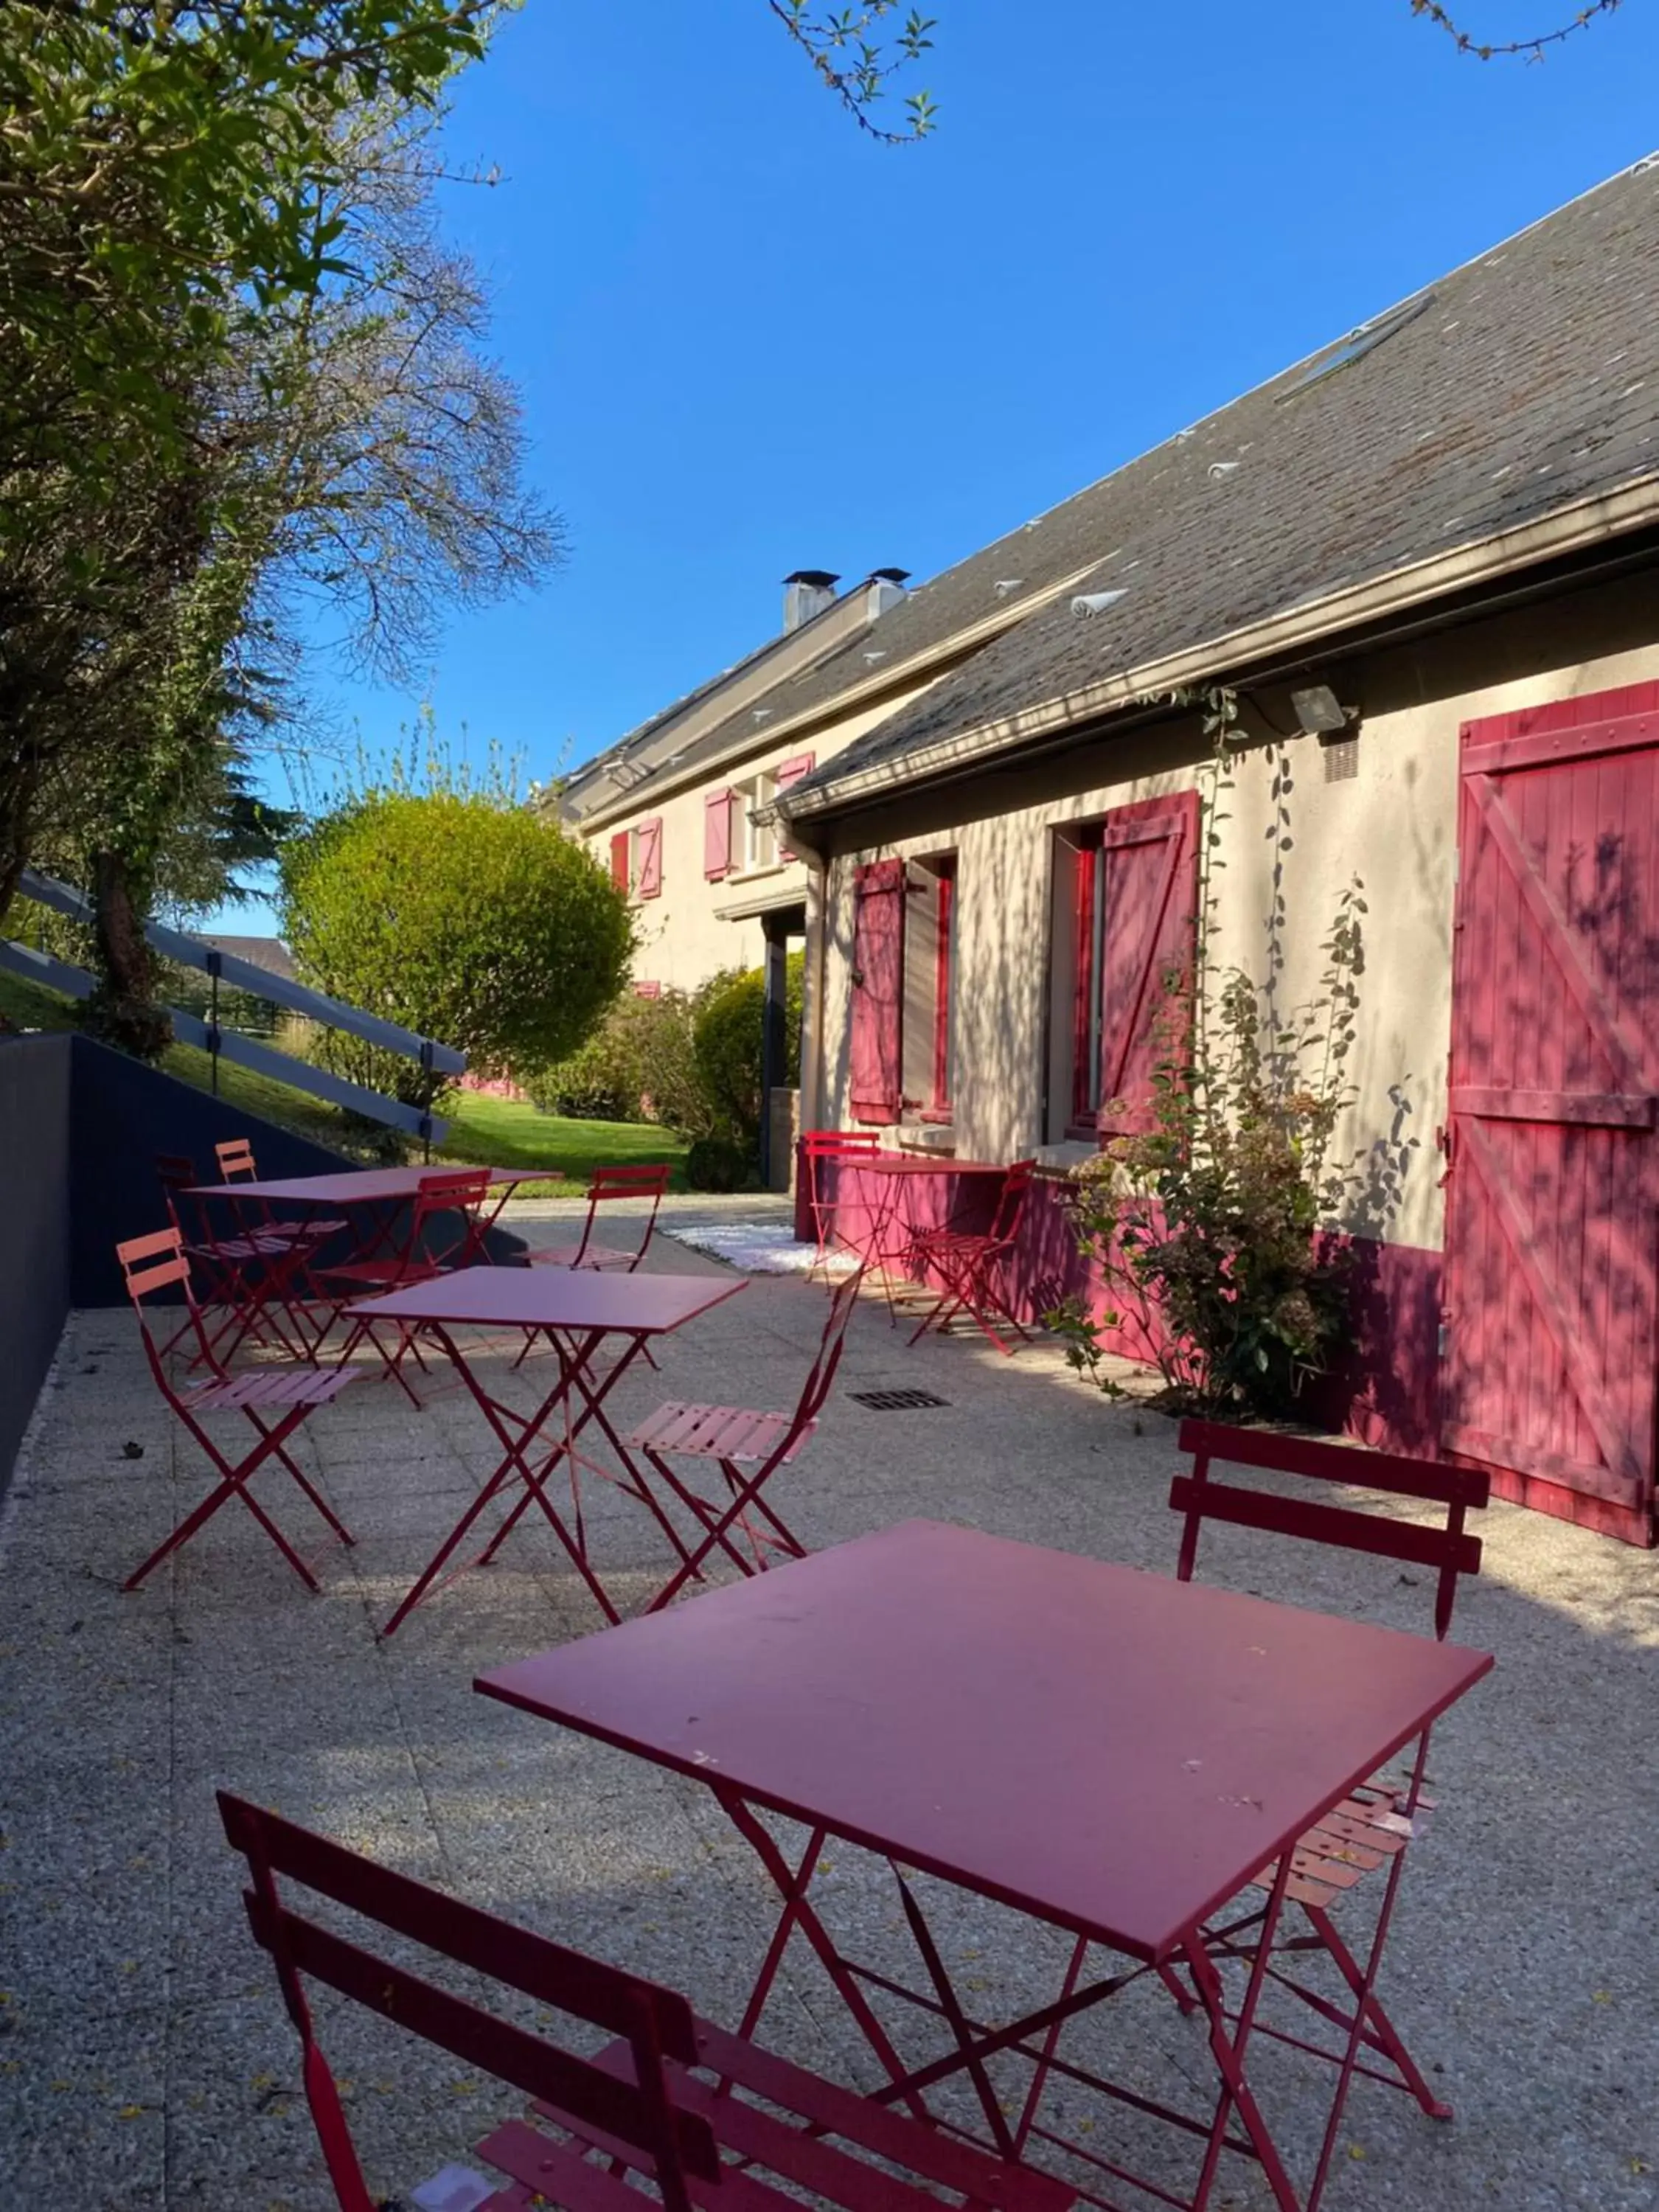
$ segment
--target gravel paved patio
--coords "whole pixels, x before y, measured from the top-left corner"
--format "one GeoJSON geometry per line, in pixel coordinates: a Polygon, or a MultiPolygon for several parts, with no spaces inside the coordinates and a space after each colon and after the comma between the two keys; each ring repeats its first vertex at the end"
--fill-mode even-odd
{"type": "MultiPolygon", "coordinates": [[[[274,1978],[248,1937],[212,1790],[227,1784],[501,1913],[684,1987],[703,2011],[734,2022],[774,1920],[753,1860],[699,1789],[476,1696],[477,1671],[599,1626],[593,1604],[551,1540],[523,1522],[497,1563],[442,1591],[385,1644],[382,1622],[493,1460],[477,1409],[452,1387],[416,1413],[393,1389],[364,1382],[307,1425],[303,1460],[360,1540],[351,1552],[304,1541],[325,1587],[309,1597],[246,1515],[230,1507],[135,1595],[119,1580],[202,1492],[202,1468],[152,1389],[128,1320],[104,1311],[77,1316],[0,1521],[0,2202],[58,2212],[321,2212],[330,2207],[274,1978]]],[[[1406,1882],[1381,1994],[1458,2113],[1437,2126],[1398,2094],[1361,2081],[1351,2102],[1329,2212],[1426,2212],[1501,2204],[1514,2212],[1617,2212],[1659,2205],[1659,1560],[1501,1506],[1486,1516],[1486,1571],[1461,1598],[1456,1634],[1497,1654],[1498,1671],[1441,1725],[1433,1764],[1440,1806],[1406,1882]]],[[[817,1547],[921,1513],[1164,1571],[1174,1563],[1173,1425],[1133,1404],[1108,1405],[1073,1380],[1048,1346],[1008,1362],[964,1340],[905,1349],[878,1301],[865,1302],[822,1431],[787,1481],[790,1519],[817,1547]],[[935,1391],[943,1408],[878,1414],[848,1393],[902,1383],[935,1391]]],[[[504,2107],[461,2069],[356,2014],[325,2033],[375,2188],[397,2197],[469,2148],[504,2107]]],[[[823,1293],[790,1279],[763,1278],[690,1327],[617,1394],[630,1415],[676,1395],[787,1404],[817,1340],[823,1293]]],[[[1200,1559],[1209,1577],[1295,1602],[1426,1630],[1429,1594],[1390,1567],[1220,1531],[1200,1559]]],[[[1048,1946],[964,1900],[942,1929],[988,2007],[1046,1985],[1048,1946]]],[[[794,1954],[766,2033],[811,2065],[870,2083],[870,2068],[811,1961],[794,1954]]],[[[1208,2080],[1201,2040],[1152,1986],[1109,2020],[1117,2069],[1167,2086],[1208,2080]]],[[[595,1501],[596,1542],[624,1594],[661,1579],[651,1522],[614,1496],[595,1501]]],[[[848,1852],[825,1876],[830,1905],[896,1948],[902,1923],[875,1869],[848,1852]]],[[[1262,2069],[1274,2122],[1300,2155],[1317,2133],[1291,2065],[1262,2069]]],[[[1255,2176],[1236,2169],[1213,2201],[1242,2209],[1268,2202],[1255,2176]]],[[[665,1241],[657,1267],[720,1274],[720,1264],[665,1241]]],[[[534,1207],[518,1224],[533,1242],[560,1235],[559,1208],[534,1207]]],[[[265,1489],[289,1534],[306,1528],[296,1500],[265,1489]]]]}

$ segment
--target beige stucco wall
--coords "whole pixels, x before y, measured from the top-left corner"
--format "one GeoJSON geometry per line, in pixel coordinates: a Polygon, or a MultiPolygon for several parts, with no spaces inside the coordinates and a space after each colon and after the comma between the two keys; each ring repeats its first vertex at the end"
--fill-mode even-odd
{"type": "MultiPolygon", "coordinates": [[[[1574,658],[1586,634],[1627,635],[1632,623],[1589,617],[1577,606],[1402,653],[1352,669],[1335,688],[1365,708],[1356,777],[1328,782],[1317,741],[1300,736],[1287,743],[1291,849],[1285,856],[1286,1005],[1313,994],[1326,962],[1322,948],[1342,886],[1358,874],[1367,905],[1358,1049],[1350,1070],[1360,1094],[1338,1148],[1406,1146],[1401,1201],[1382,1229],[1389,1241],[1439,1249],[1443,1226],[1436,1133],[1446,1112],[1460,724],[1466,720],[1659,677],[1659,611],[1631,611],[1650,641],[1574,658]]],[[[1200,740],[1192,730],[1097,745],[1033,772],[996,812],[989,799],[957,800],[959,811],[829,863],[823,927],[823,1021],[803,1074],[803,1121],[846,1122],[853,868],[860,859],[957,850],[958,915],[955,1140],[958,1157],[1004,1161],[1042,1147],[1064,1131],[1061,1114],[1042,1115],[1050,1038],[1050,909],[1056,824],[1088,820],[1118,805],[1204,783],[1200,740]],[[1077,787],[1079,762],[1098,765],[1095,780],[1077,787]]],[[[1264,975],[1273,885],[1271,759],[1257,750],[1237,761],[1221,852],[1211,965],[1264,975]]],[[[1292,724],[1281,694],[1263,698],[1281,727],[1292,724]]]]}
{"type": "Polygon", "coordinates": [[[801,860],[711,881],[704,874],[706,793],[737,784],[809,751],[819,765],[929,687],[919,684],[862,711],[756,751],[664,798],[641,797],[636,810],[585,835],[591,849],[608,866],[611,836],[654,816],[663,820],[662,891],[656,898],[632,901],[640,938],[631,971],[635,977],[690,992],[720,970],[758,965],[764,951],[762,926],[758,920],[721,920],[721,909],[791,891],[805,899],[807,872],[801,860]]]}

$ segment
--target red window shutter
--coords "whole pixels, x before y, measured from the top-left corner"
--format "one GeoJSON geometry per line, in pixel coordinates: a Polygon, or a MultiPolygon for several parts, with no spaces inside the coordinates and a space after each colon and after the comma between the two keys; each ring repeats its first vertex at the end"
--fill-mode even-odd
{"type": "Polygon", "coordinates": [[[630,863],[631,841],[629,831],[623,830],[614,834],[611,839],[610,852],[611,877],[614,886],[625,894],[630,889],[631,873],[630,863]]]}
{"type": "Polygon", "coordinates": [[[1195,948],[1199,822],[1198,793],[1192,792],[1121,807],[1107,816],[1103,827],[1104,870],[1103,969],[1100,1006],[1100,1129],[1103,1134],[1122,1134],[1150,1127],[1156,1065],[1167,1048],[1171,980],[1183,991],[1190,990],[1195,948]]]}
{"type": "Polygon", "coordinates": [[[954,865],[940,867],[936,885],[936,955],[933,1056],[933,1107],[940,1111],[951,1104],[953,971],[952,962],[956,884],[954,865]]]}
{"type": "Polygon", "coordinates": [[[641,821],[635,833],[638,845],[638,892],[641,900],[659,896],[662,888],[662,822],[659,817],[641,821]]]}
{"type": "MultiPolygon", "coordinates": [[[[775,772],[775,790],[780,793],[810,774],[815,767],[815,754],[808,752],[783,762],[775,772]]],[[[780,835],[778,845],[778,856],[781,860],[788,861],[797,857],[794,851],[787,845],[780,835]]]]}
{"type": "Polygon", "coordinates": [[[645,999],[655,1000],[660,997],[662,986],[659,981],[635,981],[633,986],[634,994],[645,999]]]}
{"type": "Polygon", "coordinates": [[[850,1051],[851,1108],[854,1119],[861,1123],[892,1124],[900,1119],[902,1097],[902,1019],[905,890],[904,863],[896,858],[864,866],[856,870],[850,1051]]]}
{"type": "Polygon", "coordinates": [[[732,792],[725,787],[705,795],[705,877],[715,881],[726,876],[732,870],[732,792]]]}

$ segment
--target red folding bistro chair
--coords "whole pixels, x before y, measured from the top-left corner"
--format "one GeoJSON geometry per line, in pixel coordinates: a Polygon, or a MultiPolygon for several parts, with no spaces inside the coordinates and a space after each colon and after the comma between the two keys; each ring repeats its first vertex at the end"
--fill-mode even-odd
{"type": "Polygon", "coordinates": [[[599,1166],[594,1170],[587,1191],[587,1212],[580,1238],[576,1243],[527,1249],[524,1256],[526,1264],[634,1272],[640,1267],[652,1240],[660,1205],[672,1172],[672,1163],[599,1166]],[[609,1203],[627,1199],[650,1200],[650,1210],[639,1245],[635,1249],[617,1249],[592,1239],[599,1207],[609,1203]]]}
{"type": "Polygon", "coordinates": [[[668,1604],[690,1579],[701,1580],[702,1564],[717,1547],[746,1576],[764,1571],[775,1556],[805,1558],[805,1549],[762,1493],[777,1470],[793,1462],[813,1433],[841,1359],[846,1329],[858,1296],[864,1270],[860,1268],[835,1285],[820,1343],[793,1414],[674,1401],[661,1407],[625,1439],[630,1449],[639,1449],[665,1488],[692,1515],[700,1533],[678,1568],[646,1610],[654,1611],[668,1604]],[[714,1462],[725,1491],[708,1498],[671,1463],[676,1460],[714,1462]]]}
{"type": "MultiPolygon", "coordinates": [[[[316,1268],[319,1287],[325,1286],[331,1310],[319,1335],[319,1343],[355,1300],[405,1288],[479,1262],[489,1224],[483,1214],[489,1195],[490,1170],[481,1168],[425,1173],[410,1206],[404,1242],[392,1253],[316,1268]],[[433,1225],[441,1218],[460,1214],[459,1231],[449,1244],[434,1249],[433,1225]]],[[[361,1342],[368,1341],[414,1404],[420,1403],[402,1370],[403,1358],[410,1352],[423,1372],[426,1367],[412,1327],[399,1322],[396,1349],[388,1352],[370,1318],[355,1317],[341,1351],[341,1359],[349,1359],[361,1342]]]]}
{"type": "Polygon", "coordinates": [[[240,1498],[307,1587],[317,1589],[316,1577],[249,1490],[250,1479],[268,1459],[277,1460],[343,1544],[355,1540],[284,1448],[288,1439],[303,1419],[358,1378],[351,1372],[296,1364],[257,1369],[232,1377],[216,1361],[191,1285],[190,1267],[178,1229],[171,1228],[118,1244],[116,1251],[138,1318],[153,1377],[163,1397],[218,1471],[220,1482],[123,1585],[128,1591],[136,1589],[158,1564],[191,1538],[230,1497],[240,1498]],[[213,1370],[211,1377],[177,1389],[168,1376],[164,1349],[157,1345],[151,1326],[154,1297],[175,1285],[184,1293],[187,1319],[198,1339],[200,1359],[213,1370]],[[260,1439],[243,1460],[232,1463],[201,1425],[204,1415],[234,1411],[246,1416],[260,1439]]]}
{"type": "MultiPolygon", "coordinates": [[[[306,1213],[289,1220],[276,1220],[268,1201],[261,1200],[264,1227],[271,1232],[317,1243],[348,1230],[352,1225],[346,1217],[318,1218],[306,1213]]],[[[250,1139],[239,1139],[216,1143],[215,1150],[222,1183],[258,1181],[258,1172],[250,1139]]]]}
{"type": "MultiPolygon", "coordinates": [[[[302,1356],[310,1356],[307,1327],[313,1308],[328,1304],[318,1287],[313,1270],[316,1256],[331,1241],[354,1227],[347,1217],[327,1217],[307,1211],[290,1218],[279,1218],[269,1200],[261,1197],[232,1201],[238,1226],[246,1234],[284,1238],[286,1255],[271,1264],[264,1287],[268,1303],[280,1303],[299,1340],[302,1356]]],[[[218,1142],[215,1148],[222,1185],[258,1182],[258,1171],[251,1139],[243,1138],[218,1142]]],[[[315,1339],[319,1345],[326,1331],[325,1325],[315,1339]]]]}
{"type": "MultiPolygon", "coordinates": [[[[802,1160],[805,1172],[808,1207],[815,1240],[815,1254],[808,1275],[828,1265],[836,1236],[836,1207],[842,1195],[839,1176],[835,1177],[833,1192],[825,1170],[844,1162],[854,1166],[879,1150],[879,1141],[876,1132],[819,1129],[805,1132],[800,1139],[802,1160]]],[[[841,1240],[849,1251],[856,1250],[845,1237],[841,1240]]]]}
{"type": "Polygon", "coordinates": [[[301,2042],[303,2084],[339,2212],[373,2212],[410,2186],[402,2176],[366,2180],[340,2092],[319,2042],[307,1986],[328,1988],[532,2100],[531,2115],[494,2129],[474,2154],[508,2180],[479,2203],[479,2212],[524,2212],[545,2204],[573,2212],[704,2212],[730,2198],[733,2212],[800,2212],[803,2198],[845,2212],[938,2212],[942,2202],[967,2212],[1069,2212],[1075,2193],[1057,2179],[1000,2160],[887,2105],[866,2100],[697,2017],[684,1996],[503,1921],[222,1790],[217,1797],[228,1838],[250,1869],[245,1902],[255,1941],[272,1956],[286,2009],[301,2042]],[[538,2008],[536,2031],[440,1985],[406,1964],[410,1944],[483,1980],[487,1996],[514,1991],[538,2008]],[[594,2057],[580,2056],[541,2030],[555,2012],[614,2039],[594,2057]],[[356,1916],[349,1940],[286,1899],[278,1879],[356,1916]],[[377,1929],[398,1938],[392,1956],[377,1929]]]}
{"type": "MultiPolygon", "coordinates": [[[[217,1236],[204,1216],[204,1202],[189,1196],[201,1182],[194,1162],[185,1155],[155,1155],[155,1166],[170,1223],[179,1236],[183,1252],[203,1281],[198,1307],[224,1315],[208,1338],[219,1364],[228,1363],[246,1340],[294,1355],[297,1347],[265,1310],[272,1270],[280,1270],[292,1255],[292,1240],[281,1232],[261,1230],[228,1236],[217,1236]]],[[[161,1351],[166,1358],[193,1331],[189,1316],[161,1351]]],[[[189,1363],[193,1367],[203,1364],[199,1346],[189,1363]]]]}
{"type": "Polygon", "coordinates": [[[1014,1316],[998,1286],[1007,1255],[1014,1245],[1036,1164],[1030,1158],[1014,1164],[1008,1169],[988,1231],[966,1232],[945,1228],[919,1230],[912,1243],[913,1263],[918,1274],[930,1269],[944,1288],[933,1304],[925,1312],[908,1341],[914,1345],[930,1327],[944,1333],[958,1315],[966,1312],[997,1349],[1011,1356],[1015,1347],[1004,1341],[995,1324],[999,1320],[1024,1343],[1030,1342],[1030,1334],[1014,1316]]]}
{"type": "MultiPolygon", "coordinates": [[[[1327,1442],[1188,1419],[1179,1431],[1179,1447],[1194,1456],[1192,1473],[1174,1479],[1169,1504],[1185,1519],[1176,1574],[1182,1582],[1192,1579],[1202,1523],[1211,1520],[1372,1555],[1427,1571],[1433,1576],[1435,1636],[1443,1640],[1449,1629],[1460,1576],[1478,1574],[1483,1547],[1465,1528],[1466,1514],[1488,1504],[1490,1479],[1485,1471],[1327,1442]],[[1217,1462],[1443,1507],[1441,1526],[1210,1478],[1217,1462]]],[[[1255,2031],[1339,2064],[1344,2077],[1308,2203],[1316,2203],[1331,2155],[1349,2080],[1357,2073],[1410,2092],[1428,2116],[1449,2119],[1451,2109],[1435,2095],[1375,1995],[1373,1986],[1410,1841],[1432,1802],[1423,1795],[1430,1732],[1426,1729],[1408,1752],[1404,1778],[1374,1778],[1300,1838],[1285,1887],[1311,1932],[1274,1942],[1265,1973],[1343,2035],[1340,2050],[1300,2040],[1257,2020],[1255,2031]],[[1331,1908],[1366,1887],[1381,1893],[1370,1950],[1363,1964],[1337,1926],[1331,1908]],[[1274,1964],[1283,1954],[1322,1954],[1335,1967],[1337,2002],[1274,1964]]],[[[1255,1966],[1265,1908],[1251,1907],[1239,1919],[1215,1921],[1203,1932],[1210,1957],[1255,1966]]],[[[1274,1870],[1269,1869],[1253,1887],[1271,1892],[1274,1870]]]]}

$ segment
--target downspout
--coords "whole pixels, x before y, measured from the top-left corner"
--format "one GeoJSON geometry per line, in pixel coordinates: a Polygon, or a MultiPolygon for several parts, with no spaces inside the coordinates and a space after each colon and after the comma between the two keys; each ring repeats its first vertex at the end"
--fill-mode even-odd
{"type": "Polygon", "coordinates": [[[805,1000],[801,1060],[799,1125],[802,1130],[825,1126],[824,1042],[826,989],[827,926],[830,861],[816,852],[803,852],[808,868],[805,957],[804,980],[805,1000]]]}

